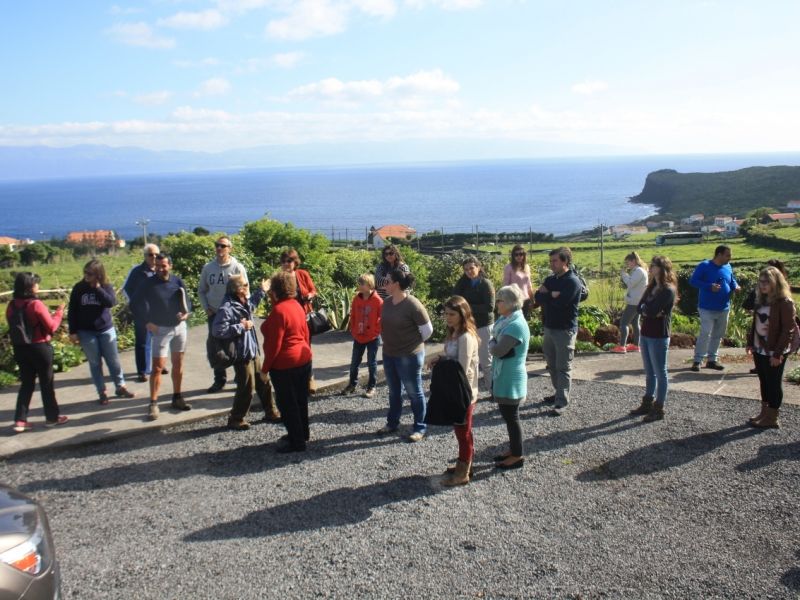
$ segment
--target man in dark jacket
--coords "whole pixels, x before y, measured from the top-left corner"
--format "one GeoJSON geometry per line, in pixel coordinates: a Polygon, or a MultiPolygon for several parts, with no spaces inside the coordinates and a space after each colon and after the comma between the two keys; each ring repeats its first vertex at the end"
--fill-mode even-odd
{"type": "Polygon", "coordinates": [[[146,244],[144,248],[144,261],[131,269],[123,286],[123,290],[134,316],[135,352],[135,359],[138,378],[138,382],[145,382],[151,370],[151,357],[150,336],[143,321],[137,318],[135,309],[132,304],[132,300],[141,286],[155,274],[155,258],[160,252],[158,247],[154,244],[146,244]]]}
{"type": "Polygon", "coordinates": [[[580,299],[582,285],[578,277],[571,268],[572,256],[569,248],[561,247],[550,252],[550,266],[553,274],[547,277],[535,294],[535,301],[542,307],[544,320],[543,351],[555,393],[545,398],[544,402],[555,404],[551,414],[559,417],[568,404],[571,382],[571,370],[577,333],[578,306],[580,299]]]}

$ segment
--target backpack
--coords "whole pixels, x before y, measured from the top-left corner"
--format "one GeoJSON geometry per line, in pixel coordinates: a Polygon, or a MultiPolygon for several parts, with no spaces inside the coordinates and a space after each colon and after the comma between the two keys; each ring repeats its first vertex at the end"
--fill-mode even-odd
{"type": "Polygon", "coordinates": [[[581,288],[579,301],[584,302],[588,299],[589,295],[589,288],[587,283],[585,279],[580,272],[573,268],[573,271],[579,280],[581,285],[581,288]]]}
{"type": "Polygon", "coordinates": [[[25,314],[30,303],[28,302],[24,303],[21,308],[18,308],[16,302],[12,300],[8,317],[8,330],[12,345],[28,345],[32,343],[33,335],[33,328],[26,318],[25,314]]]}
{"type": "Polygon", "coordinates": [[[209,335],[207,339],[206,346],[208,362],[212,369],[226,369],[234,365],[238,359],[238,352],[237,345],[238,337],[224,339],[209,335]]]}

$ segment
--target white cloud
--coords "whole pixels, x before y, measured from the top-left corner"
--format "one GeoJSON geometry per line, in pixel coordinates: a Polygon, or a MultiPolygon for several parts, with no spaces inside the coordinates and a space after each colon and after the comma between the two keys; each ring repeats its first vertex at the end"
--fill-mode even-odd
{"type": "Polygon", "coordinates": [[[172,116],[179,121],[186,121],[227,122],[232,120],[232,116],[224,110],[200,109],[196,109],[190,106],[180,106],[173,112],[172,116]]]}
{"type": "Polygon", "coordinates": [[[185,60],[187,59],[173,61],[172,64],[177,67],[186,69],[195,68],[214,67],[222,64],[219,59],[210,57],[198,60],[185,60]]]}
{"type": "Polygon", "coordinates": [[[460,90],[460,83],[445,75],[439,68],[428,71],[421,71],[404,77],[394,76],[384,81],[370,80],[342,81],[336,78],[329,78],[293,89],[288,94],[292,99],[321,101],[353,106],[366,102],[379,100],[385,104],[399,103],[409,107],[418,107],[425,104],[431,97],[442,96],[452,96],[460,90]]]}
{"type": "Polygon", "coordinates": [[[286,17],[272,20],[267,24],[266,33],[269,37],[286,40],[304,40],[312,37],[332,35],[343,32],[346,28],[350,6],[344,3],[327,0],[299,0],[292,3],[286,17]]]}
{"type": "Polygon", "coordinates": [[[477,8],[483,4],[483,0],[405,0],[405,4],[413,8],[420,9],[425,8],[430,5],[446,10],[454,11],[461,10],[467,10],[477,8]]]}
{"type": "Polygon", "coordinates": [[[361,11],[370,16],[376,17],[389,18],[394,17],[397,11],[397,6],[394,0],[352,0],[352,4],[361,11]]]}
{"type": "Polygon", "coordinates": [[[225,95],[230,91],[231,85],[226,79],[217,77],[209,79],[203,82],[195,93],[195,96],[204,96],[225,95]]]}
{"type": "Polygon", "coordinates": [[[106,34],[118,42],[126,45],[137,46],[156,49],[167,49],[175,47],[175,40],[157,35],[147,23],[143,22],[138,22],[134,23],[117,23],[105,31],[106,34]]]}
{"type": "Polygon", "coordinates": [[[297,51],[295,52],[291,52],[274,54],[271,58],[272,63],[279,68],[288,69],[293,68],[305,58],[305,53],[297,51]]]}
{"type": "Polygon", "coordinates": [[[601,92],[607,91],[608,87],[609,87],[607,83],[603,81],[591,80],[593,81],[586,81],[574,84],[570,89],[575,93],[583,95],[592,95],[601,92]]]}
{"type": "Polygon", "coordinates": [[[229,20],[224,14],[217,10],[209,10],[194,12],[179,12],[169,17],[160,19],[156,23],[158,26],[178,29],[187,29],[208,31],[220,28],[228,24],[229,20]]]}
{"type": "Polygon", "coordinates": [[[154,106],[161,105],[169,101],[174,94],[169,91],[163,90],[137,95],[133,99],[136,103],[147,106],[154,106]]]}

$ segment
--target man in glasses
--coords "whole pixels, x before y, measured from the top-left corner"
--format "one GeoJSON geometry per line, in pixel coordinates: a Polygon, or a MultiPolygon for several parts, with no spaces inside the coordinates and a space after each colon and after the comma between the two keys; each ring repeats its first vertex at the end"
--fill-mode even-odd
{"type": "Polygon", "coordinates": [[[160,251],[156,244],[145,244],[144,249],[144,259],[142,263],[132,268],[129,273],[123,286],[123,291],[128,301],[134,317],[135,351],[135,358],[137,373],[137,380],[144,383],[151,371],[151,352],[150,335],[146,327],[146,322],[137,317],[137,311],[131,302],[142,285],[155,274],[156,258],[160,251]]]}
{"type": "MultiPolygon", "coordinates": [[[[241,275],[248,283],[246,270],[231,254],[232,243],[228,237],[223,236],[216,240],[215,245],[216,258],[205,265],[202,270],[199,281],[198,294],[199,300],[207,315],[208,335],[211,336],[212,327],[215,315],[223,301],[225,295],[228,280],[231,275],[241,275]]],[[[214,379],[212,385],[208,388],[207,393],[217,393],[223,389],[227,380],[227,374],[225,369],[214,369],[214,379]]]]}

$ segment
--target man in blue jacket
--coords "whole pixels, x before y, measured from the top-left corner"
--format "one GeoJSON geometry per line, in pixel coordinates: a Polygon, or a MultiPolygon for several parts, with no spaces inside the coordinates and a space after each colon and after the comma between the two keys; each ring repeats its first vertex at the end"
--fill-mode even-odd
{"type": "Polygon", "coordinates": [[[543,343],[543,352],[555,394],[545,398],[543,402],[555,404],[551,414],[559,417],[568,404],[571,384],[571,371],[577,334],[578,308],[582,286],[581,281],[571,268],[572,256],[569,248],[561,247],[550,252],[550,266],[553,274],[547,277],[535,294],[535,302],[542,307],[544,328],[543,343]]]}
{"type": "Polygon", "coordinates": [[[731,294],[740,290],[729,263],[731,259],[731,249],[724,244],[716,247],[713,259],[703,261],[697,265],[690,279],[690,285],[698,289],[698,310],[700,318],[700,332],[697,338],[693,363],[691,370],[697,372],[703,359],[707,356],[706,368],[720,371],[725,369],[718,361],[718,351],[721,340],[725,334],[727,327],[731,294]]]}

